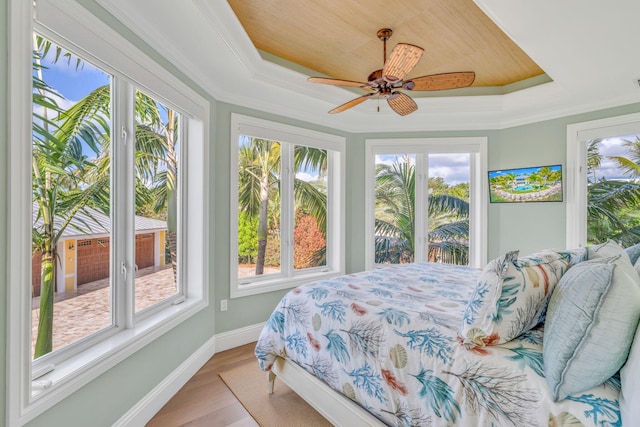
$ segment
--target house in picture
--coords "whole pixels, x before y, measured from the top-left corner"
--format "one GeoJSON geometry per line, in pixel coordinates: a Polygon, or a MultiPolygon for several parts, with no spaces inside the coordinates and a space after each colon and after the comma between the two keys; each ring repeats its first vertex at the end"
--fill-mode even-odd
{"type": "Polygon", "coordinates": [[[635,193],[638,181],[631,168],[621,173],[612,159],[631,156],[624,149],[640,140],[640,60],[634,40],[640,40],[640,2],[625,0],[607,8],[598,2],[524,2],[479,0],[335,1],[85,0],[3,0],[0,9],[0,148],[0,315],[2,319],[0,417],[6,426],[142,426],[149,422],[214,354],[255,342],[276,305],[295,287],[394,264],[432,261],[480,268],[514,249],[525,255],[548,248],[575,249],[611,238],[626,248],[638,242],[636,205],[617,206],[604,227],[594,227],[592,189],[612,195],[617,185],[635,193]],[[90,299],[61,311],[55,297],[109,276],[101,304],[90,299]],[[88,329],[57,346],[56,316],[62,313],[88,329]],[[490,171],[540,169],[556,164],[558,173],[497,177],[492,185],[501,198],[490,198],[490,171]],[[138,277],[138,269],[166,266],[167,292],[157,292],[153,279],[138,277]],[[77,221],[59,234],[60,221],[71,212],[77,221]],[[35,219],[51,225],[48,233],[33,232],[35,219]],[[36,245],[48,256],[33,256],[36,245]]]}

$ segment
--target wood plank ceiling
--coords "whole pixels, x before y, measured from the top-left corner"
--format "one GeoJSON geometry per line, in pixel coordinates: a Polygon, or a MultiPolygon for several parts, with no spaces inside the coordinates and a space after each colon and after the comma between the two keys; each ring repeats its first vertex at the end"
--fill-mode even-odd
{"type": "Polygon", "coordinates": [[[365,82],[368,75],[383,66],[383,44],[375,35],[380,28],[392,28],[393,34],[387,45],[387,56],[398,42],[402,42],[422,46],[425,50],[424,56],[408,77],[412,77],[445,72],[474,71],[477,77],[472,87],[500,87],[541,75],[545,72],[502,31],[470,0],[227,0],[256,48],[290,62],[330,77],[365,82]]]}

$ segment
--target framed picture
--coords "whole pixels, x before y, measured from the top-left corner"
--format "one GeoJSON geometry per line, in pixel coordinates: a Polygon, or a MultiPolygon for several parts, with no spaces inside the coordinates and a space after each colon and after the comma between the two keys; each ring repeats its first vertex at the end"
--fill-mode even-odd
{"type": "Polygon", "coordinates": [[[563,202],[562,165],[551,165],[549,166],[542,166],[511,169],[496,170],[488,172],[489,181],[490,199],[490,203],[511,203],[534,202],[563,202]]]}

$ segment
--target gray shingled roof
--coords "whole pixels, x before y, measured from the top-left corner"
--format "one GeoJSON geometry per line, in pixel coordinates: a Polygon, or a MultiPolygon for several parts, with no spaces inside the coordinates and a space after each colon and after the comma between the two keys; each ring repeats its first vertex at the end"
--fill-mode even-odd
{"type": "MultiPolygon", "coordinates": [[[[99,211],[95,209],[87,207],[75,215],[70,224],[63,233],[62,238],[86,238],[92,235],[100,235],[109,234],[111,227],[111,222],[110,218],[99,211]]],[[[149,218],[135,215],[135,228],[136,232],[149,232],[168,229],[166,221],[149,218]]],[[[33,202],[32,220],[35,227],[42,224],[42,220],[37,218],[38,210],[37,202],[33,202]]],[[[56,224],[62,224],[61,218],[56,218],[56,224]]]]}

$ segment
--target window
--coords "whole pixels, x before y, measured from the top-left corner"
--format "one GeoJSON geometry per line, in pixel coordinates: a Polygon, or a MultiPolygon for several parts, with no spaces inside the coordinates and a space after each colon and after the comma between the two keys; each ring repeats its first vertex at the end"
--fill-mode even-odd
{"type": "Polygon", "coordinates": [[[10,223],[13,249],[10,255],[9,324],[9,382],[8,411],[11,425],[22,425],[166,331],[207,305],[207,213],[206,172],[208,103],[75,3],[38,1],[31,21],[33,2],[12,1],[10,56],[14,66],[10,81],[11,147],[10,223]]]}
{"type": "Polygon", "coordinates": [[[567,130],[567,223],[566,240],[569,248],[582,246],[612,239],[627,247],[640,241],[640,222],[637,217],[640,183],[638,174],[640,134],[640,113],[568,125],[567,130]]]}
{"type": "Polygon", "coordinates": [[[232,277],[231,298],[292,287],[301,283],[329,275],[343,273],[344,196],[343,179],[344,138],[235,114],[232,116],[231,205],[231,273],[232,277]]]}
{"type": "Polygon", "coordinates": [[[376,265],[430,261],[469,265],[477,267],[484,265],[486,253],[486,138],[432,138],[428,139],[366,140],[367,187],[366,191],[367,223],[366,261],[368,269],[376,265]]]}

